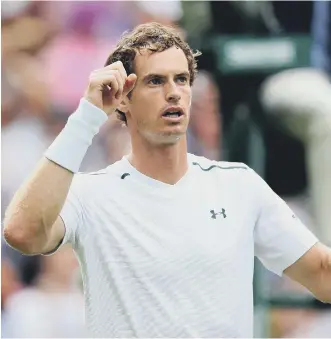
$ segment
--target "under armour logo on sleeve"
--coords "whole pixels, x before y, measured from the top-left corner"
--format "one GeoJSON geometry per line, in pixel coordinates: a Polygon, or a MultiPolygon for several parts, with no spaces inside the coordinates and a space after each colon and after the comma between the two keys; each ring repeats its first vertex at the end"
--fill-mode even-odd
{"type": "Polygon", "coordinates": [[[214,210],[210,210],[211,215],[212,214],[211,218],[216,219],[217,217],[217,215],[222,215],[224,219],[225,218],[227,217],[225,213],[225,209],[223,207],[221,212],[217,212],[217,214],[214,210]]]}

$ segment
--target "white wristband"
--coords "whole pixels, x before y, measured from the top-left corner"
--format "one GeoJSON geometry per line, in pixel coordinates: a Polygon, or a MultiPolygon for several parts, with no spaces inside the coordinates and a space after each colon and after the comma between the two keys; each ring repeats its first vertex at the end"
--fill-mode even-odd
{"type": "Polygon", "coordinates": [[[45,153],[45,157],[63,167],[74,173],[78,172],[83,159],[86,153],[88,148],[91,144],[94,136],[98,133],[102,125],[107,121],[108,117],[106,113],[82,97],[78,108],[69,118],[64,128],[45,153]]]}

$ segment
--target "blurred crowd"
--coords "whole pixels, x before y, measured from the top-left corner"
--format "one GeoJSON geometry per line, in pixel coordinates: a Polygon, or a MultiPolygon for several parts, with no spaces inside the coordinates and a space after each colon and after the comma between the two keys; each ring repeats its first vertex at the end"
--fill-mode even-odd
{"type": "MultiPolygon", "coordinates": [[[[44,152],[64,126],[68,117],[76,108],[87,84],[89,75],[92,70],[102,67],[113,46],[124,31],[140,23],[154,21],[177,26],[184,36],[190,33],[180,23],[184,14],[182,3],[176,0],[155,2],[137,1],[64,2],[54,1],[2,1],[1,21],[2,25],[1,120],[1,180],[1,206],[2,220],[6,207],[17,189],[29,175],[44,152]]],[[[84,337],[84,303],[78,263],[72,250],[66,247],[51,256],[24,257],[12,250],[2,240],[1,273],[1,321],[2,337],[84,337]]],[[[315,26],[314,32],[324,40],[316,39],[312,68],[286,71],[267,78],[261,88],[261,103],[267,115],[277,116],[286,130],[300,140],[306,147],[313,209],[317,218],[306,211],[305,205],[299,203],[298,213],[310,225],[319,224],[315,231],[327,236],[331,246],[331,229],[330,218],[326,213],[331,200],[331,119],[330,52],[327,59],[319,51],[326,40],[331,51],[331,24],[329,24],[329,34],[326,38],[324,30],[315,26]]],[[[193,96],[188,139],[189,152],[217,160],[225,160],[223,140],[222,91],[213,72],[202,69],[193,87],[193,96]]],[[[94,140],[82,164],[81,171],[92,171],[100,169],[118,160],[130,151],[130,139],[126,129],[112,116],[94,140]]],[[[272,325],[276,336],[321,337],[331,335],[331,311],[301,310],[276,311],[272,315],[272,325]]],[[[324,13],[330,13],[330,9],[319,10],[318,19],[324,13]]],[[[298,289],[289,282],[284,289],[298,289]]],[[[247,11],[239,6],[235,10],[247,11]]],[[[297,199],[291,207],[296,208],[297,199]]],[[[327,19],[331,23],[331,14],[327,19]]]]}

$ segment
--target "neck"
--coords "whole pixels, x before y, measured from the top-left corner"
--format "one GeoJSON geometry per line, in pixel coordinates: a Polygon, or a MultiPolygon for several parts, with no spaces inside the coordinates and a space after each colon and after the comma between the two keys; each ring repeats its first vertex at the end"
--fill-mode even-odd
{"type": "Polygon", "coordinates": [[[177,183],[185,174],[188,168],[187,157],[187,147],[186,136],[183,136],[176,144],[168,145],[152,145],[145,140],[136,140],[132,139],[132,151],[128,158],[131,164],[140,172],[156,180],[172,185],[177,183]]]}

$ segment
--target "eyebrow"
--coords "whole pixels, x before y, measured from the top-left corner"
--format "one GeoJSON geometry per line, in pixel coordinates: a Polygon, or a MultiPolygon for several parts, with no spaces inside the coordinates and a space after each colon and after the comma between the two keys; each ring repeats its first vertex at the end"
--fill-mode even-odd
{"type": "Polygon", "coordinates": [[[183,76],[190,77],[190,73],[186,71],[181,73],[180,73],[175,76],[183,76]]]}
{"type": "MultiPolygon", "coordinates": [[[[145,82],[151,80],[153,78],[159,78],[163,79],[167,77],[166,76],[159,74],[154,73],[150,73],[143,77],[143,81],[145,82]]],[[[181,76],[185,76],[190,77],[190,73],[186,71],[176,74],[176,77],[181,76]]]]}

